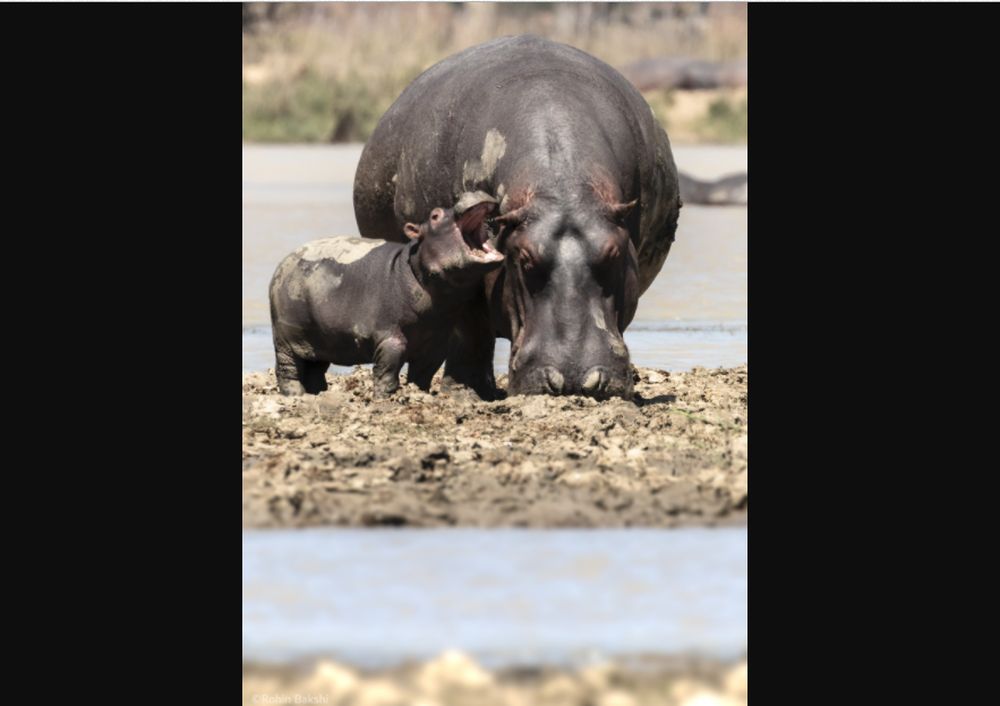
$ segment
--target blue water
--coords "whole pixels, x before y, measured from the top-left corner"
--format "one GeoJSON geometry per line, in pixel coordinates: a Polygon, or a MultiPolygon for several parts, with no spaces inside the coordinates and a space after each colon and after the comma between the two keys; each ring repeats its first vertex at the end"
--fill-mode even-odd
{"type": "Polygon", "coordinates": [[[448,648],[461,649],[490,667],[519,663],[574,664],[597,657],[645,654],[696,653],[728,659],[740,656],[747,650],[746,528],[689,529],[541,530],[512,529],[354,530],[326,529],[245,531],[243,537],[243,659],[274,662],[323,655],[361,666],[385,666],[410,659],[429,658],[448,648]]]}
{"type": "MultiPolygon", "coordinates": [[[[709,367],[731,367],[747,362],[747,325],[742,322],[723,322],[701,321],[665,322],[636,322],[624,333],[633,363],[640,366],[680,372],[696,366],[709,367]]],[[[275,366],[274,355],[269,325],[243,327],[243,372],[262,371],[275,366]]],[[[504,339],[498,339],[494,360],[495,374],[508,373],[510,343],[504,339]]],[[[349,373],[353,367],[331,366],[331,373],[349,373]]]]}

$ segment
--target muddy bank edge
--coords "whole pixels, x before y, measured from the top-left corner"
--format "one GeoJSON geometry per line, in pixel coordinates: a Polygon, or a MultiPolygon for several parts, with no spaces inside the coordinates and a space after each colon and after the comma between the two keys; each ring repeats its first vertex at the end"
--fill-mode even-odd
{"type": "Polygon", "coordinates": [[[443,391],[436,379],[429,394],[407,385],[388,400],[373,397],[370,370],[359,368],[349,375],[327,375],[331,389],[319,395],[290,398],[279,395],[272,370],[243,376],[243,479],[245,527],[374,526],[586,527],[727,525],[747,522],[747,365],[734,368],[671,373],[638,367],[635,399],[599,401],[581,397],[514,397],[487,403],[468,393],[443,391]]]}
{"type": "Polygon", "coordinates": [[[603,662],[576,669],[561,669],[550,667],[521,667],[489,671],[461,652],[449,651],[432,660],[378,671],[364,672],[331,660],[320,660],[310,666],[269,667],[261,665],[244,665],[244,704],[279,703],[320,703],[360,706],[394,706],[398,704],[435,704],[439,706],[527,706],[531,704],[562,706],[741,706],[747,703],[747,661],[730,664],[699,658],[652,658],[631,664],[603,662]]]}

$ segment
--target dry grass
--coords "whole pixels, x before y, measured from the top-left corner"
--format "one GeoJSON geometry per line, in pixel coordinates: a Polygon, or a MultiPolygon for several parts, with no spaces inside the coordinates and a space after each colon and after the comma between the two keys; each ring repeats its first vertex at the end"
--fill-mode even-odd
{"type": "MultiPolygon", "coordinates": [[[[306,142],[329,141],[361,141],[367,138],[381,114],[415,76],[439,60],[462,49],[496,37],[530,32],[576,46],[617,67],[642,59],[663,56],[685,56],[713,60],[741,59],[747,57],[746,4],[644,3],[625,4],[605,3],[556,4],[544,3],[357,3],[245,4],[243,41],[244,139],[248,141],[306,142]]],[[[680,127],[689,142],[701,139],[733,139],[726,131],[680,127]]],[[[670,102],[647,96],[662,121],[671,124],[670,102]]],[[[715,113],[733,126],[731,111],[717,108],[715,113]]]]}

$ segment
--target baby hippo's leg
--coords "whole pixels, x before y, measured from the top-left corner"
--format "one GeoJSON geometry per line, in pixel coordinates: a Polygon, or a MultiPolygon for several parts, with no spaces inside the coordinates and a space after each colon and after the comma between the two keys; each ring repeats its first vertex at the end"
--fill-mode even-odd
{"type": "Polygon", "coordinates": [[[288,347],[281,342],[275,341],[276,364],[275,371],[280,392],[285,395],[302,395],[306,391],[302,383],[303,361],[294,355],[288,347]]]}
{"type": "Polygon", "coordinates": [[[418,386],[421,390],[428,391],[434,375],[444,362],[445,358],[444,348],[440,355],[427,355],[411,360],[409,364],[407,381],[418,386]]]}
{"type": "Polygon", "coordinates": [[[302,364],[302,383],[305,391],[311,394],[318,394],[328,389],[328,385],[325,376],[326,371],[329,367],[329,363],[322,361],[314,362],[305,360],[302,364]]]}
{"type": "Polygon", "coordinates": [[[375,393],[378,396],[389,396],[399,388],[399,374],[405,361],[406,345],[405,340],[401,334],[393,334],[383,339],[377,346],[375,351],[373,372],[375,393]]]}

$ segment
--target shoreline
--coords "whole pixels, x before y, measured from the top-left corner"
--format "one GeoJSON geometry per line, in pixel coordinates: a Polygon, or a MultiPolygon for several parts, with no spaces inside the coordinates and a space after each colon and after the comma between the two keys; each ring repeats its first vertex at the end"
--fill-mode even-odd
{"type": "MultiPolygon", "coordinates": [[[[575,396],[518,396],[486,403],[467,391],[442,391],[437,376],[429,394],[407,384],[387,400],[373,398],[370,371],[359,367],[349,374],[326,375],[331,389],[317,396],[287,397],[278,394],[273,372],[243,374],[243,450],[244,528],[327,526],[482,527],[655,527],[744,525],[747,520],[747,365],[711,370],[698,368],[682,373],[636,368],[635,400],[597,400],[575,396]]],[[[499,375],[497,386],[506,387],[506,376],[499,375]]]]}
{"type": "Polygon", "coordinates": [[[397,704],[437,704],[441,706],[518,706],[531,704],[618,706],[696,706],[735,706],[747,703],[747,658],[731,661],[693,656],[644,656],[628,659],[603,660],[575,667],[524,665],[490,670],[460,651],[449,650],[430,660],[409,662],[398,666],[371,670],[358,669],[325,657],[308,662],[281,665],[244,662],[243,673],[243,704],[320,703],[348,706],[389,706],[397,704]]]}

